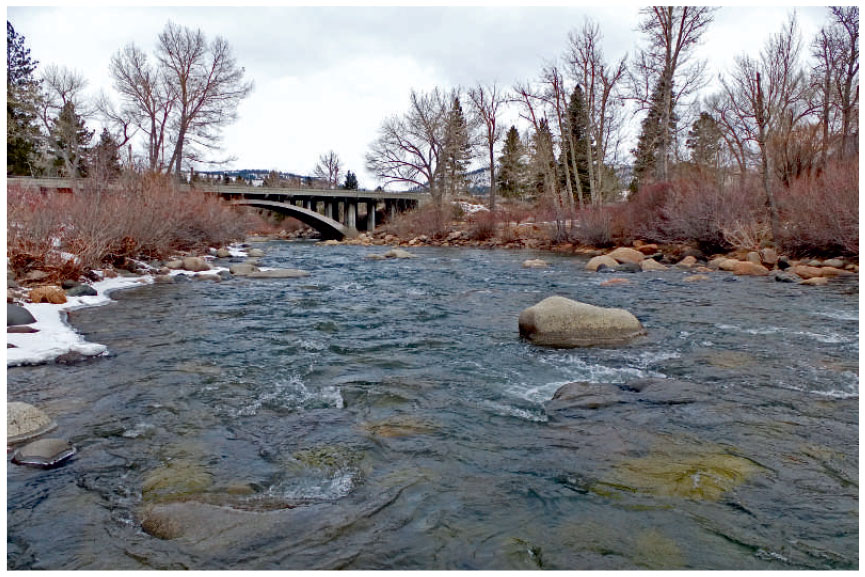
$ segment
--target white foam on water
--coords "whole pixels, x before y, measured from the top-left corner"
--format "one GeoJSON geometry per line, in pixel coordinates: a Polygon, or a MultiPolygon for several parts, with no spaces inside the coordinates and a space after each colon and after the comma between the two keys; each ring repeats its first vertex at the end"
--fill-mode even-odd
{"type": "Polygon", "coordinates": [[[819,316],[828,318],[836,320],[851,321],[858,321],[859,317],[858,313],[836,312],[817,311],[813,313],[815,316],[819,316]]]}
{"type": "Polygon", "coordinates": [[[490,409],[497,414],[503,416],[515,417],[524,420],[532,422],[547,422],[548,418],[545,414],[541,415],[528,410],[497,402],[488,400],[484,400],[479,404],[490,409]]]}

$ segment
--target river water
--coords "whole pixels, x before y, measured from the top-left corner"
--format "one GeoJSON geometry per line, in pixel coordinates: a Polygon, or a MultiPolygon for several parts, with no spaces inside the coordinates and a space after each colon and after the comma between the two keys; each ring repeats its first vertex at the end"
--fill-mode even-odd
{"type": "Polygon", "coordinates": [[[72,312],[71,323],[89,340],[107,345],[111,354],[81,364],[8,368],[8,399],[36,404],[57,419],[59,435],[79,447],[78,456],[60,468],[44,471],[7,464],[7,563],[9,569],[661,569],[858,569],[858,278],[815,288],[716,273],[707,281],[688,283],[682,270],[626,275],[631,284],[600,288],[612,275],[583,272],[586,259],[525,252],[417,247],[414,260],[373,261],[363,257],[384,247],[321,247],[309,242],[268,243],[262,265],[307,269],[309,278],[154,285],[112,294],[116,304],[72,312]],[[561,350],[536,348],[518,338],[518,312],[553,294],[602,306],[625,307],[642,320],[648,335],[622,347],[561,350]],[[563,412],[545,405],[562,383],[584,381],[606,401],[563,412]],[[548,270],[523,269],[522,260],[539,256],[551,262],[548,270]],[[634,381],[655,378],[641,393],[634,381]]]}

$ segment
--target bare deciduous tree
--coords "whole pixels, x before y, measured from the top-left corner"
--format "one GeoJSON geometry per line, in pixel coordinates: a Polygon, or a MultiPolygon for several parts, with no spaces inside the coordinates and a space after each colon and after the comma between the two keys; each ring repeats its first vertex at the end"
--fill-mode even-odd
{"type": "Polygon", "coordinates": [[[128,45],[112,58],[111,73],[124,106],[117,112],[105,104],[101,107],[108,117],[139,128],[148,136],[148,162],[152,170],[173,170],[179,176],[185,160],[204,161],[200,153],[218,148],[222,128],[236,117],[237,106],[251,91],[252,83],[244,80],[244,69],[238,66],[228,42],[219,36],[209,43],[201,30],[194,30],[169,22],[159,35],[155,66],[149,63],[145,54],[133,45],[128,45]]]}
{"type": "Polygon", "coordinates": [[[495,83],[494,83],[488,86],[480,84],[468,91],[468,95],[472,103],[478,124],[482,126],[489,156],[490,176],[490,197],[489,206],[490,210],[495,210],[496,194],[496,177],[495,146],[501,135],[501,129],[497,124],[500,106],[504,104],[507,100],[504,94],[499,91],[495,83]]]}
{"type": "Polygon", "coordinates": [[[450,98],[437,88],[426,94],[412,91],[409,111],[402,116],[394,116],[385,120],[379,130],[379,135],[366,156],[367,168],[387,184],[392,183],[410,184],[422,188],[428,188],[434,200],[440,204],[445,196],[445,184],[438,181],[439,170],[446,133],[450,98]]]}
{"type": "Polygon", "coordinates": [[[120,94],[123,107],[116,111],[107,97],[101,100],[99,108],[105,118],[114,126],[121,128],[126,142],[132,136],[129,134],[130,126],[135,126],[147,136],[147,156],[148,168],[152,171],[162,171],[165,167],[165,147],[167,143],[169,124],[177,102],[177,94],[176,87],[170,83],[162,70],[154,67],[148,62],[147,55],[131,43],[111,57],[110,70],[116,89],[120,94]]]}
{"type": "Polygon", "coordinates": [[[313,173],[314,176],[325,181],[329,189],[335,189],[339,187],[341,170],[341,161],[338,155],[332,150],[327,153],[320,155],[318,162],[315,167],[313,173]]]}
{"type": "Polygon", "coordinates": [[[759,167],[770,220],[773,239],[777,242],[780,232],[779,217],[773,187],[772,171],[780,168],[779,176],[785,180],[789,180],[788,168],[778,161],[800,121],[811,112],[806,105],[807,99],[805,77],[799,63],[801,41],[799,37],[795,16],[792,16],[783,30],[769,39],[761,52],[759,61],[747,56],[737,57],[735,69],[730,79],[722,79],[722,84],[733,114],[737,117],[736,126],[745,133],[740,137],[756,144],[759,154],[759,167]]]}

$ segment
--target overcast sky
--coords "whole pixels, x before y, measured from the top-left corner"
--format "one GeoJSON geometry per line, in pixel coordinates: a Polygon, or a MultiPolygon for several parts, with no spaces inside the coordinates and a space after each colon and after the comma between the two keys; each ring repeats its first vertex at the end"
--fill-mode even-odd
{"type": "MultiPolygon", "coordinates": [[[[271,169],[310,174],[320,154],[332,149],[342,157],[344,168],[357,172],[362,187],[374,187],[379,183],[363,168],[364,156],[384,117],[406,111],[410,89],[448,88],[496,81],[504,87],[537,77],[542,66],[556,59],[566,48],[568,31],[581,27],[586,15],[599,23],[604,37],[604,50],[610,60],[636,51],[643,39],[637,30],[639,5],[606,2],[604,7],[579,6],[541,7],[494,6],[484,7],[147,7],[53,7],[7,6],[7,16],[41,65],[56,64],[76,70],[89,80],[88,94],[112,91],[108,68],[111,55],[130,41],[152,54],[158,35],[168,20],[203,31],[209,39],[219,34],[226,38],[255,86],[251,96],[240,105],[238,121],[224,130],[224,155],[237,158],[226,167],[271,169]]],[[[756,54],[768,36],[780,30],[793,8],[775,5],[762,7],[728,6],[719,10],[699,49],[713,77],[730,68],[734,56],[743,53],[756,54]]],[[[797,7],[805,47],[825,20],[826,7],[797,7]]]]}

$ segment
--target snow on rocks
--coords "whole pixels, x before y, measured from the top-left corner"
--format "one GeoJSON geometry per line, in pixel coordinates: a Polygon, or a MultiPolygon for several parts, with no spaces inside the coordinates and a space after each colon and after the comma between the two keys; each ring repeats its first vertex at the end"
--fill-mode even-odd
{"type": "Polygon", "coordinates": [[[7,366],[13,366],[39,364],[52,361],[64,354],[72,352],[85,356],[94,356],[107,353],[107,349],[104,345],[86,342],[72,327],[65,322],[65,312],[89,306],[100,306],[112,301],[107,295],[112,291],[151,283],[152,277],[119,277],[103,280],[91,285],[97,292],[96,296],[69,297],[65,303],[57,305],[46,303],[28,303],[24,307],[36,320],[32,326],[39,331],[35,333],[7,333],[7,342],[16,346],[7,350],[7,366]]]}

